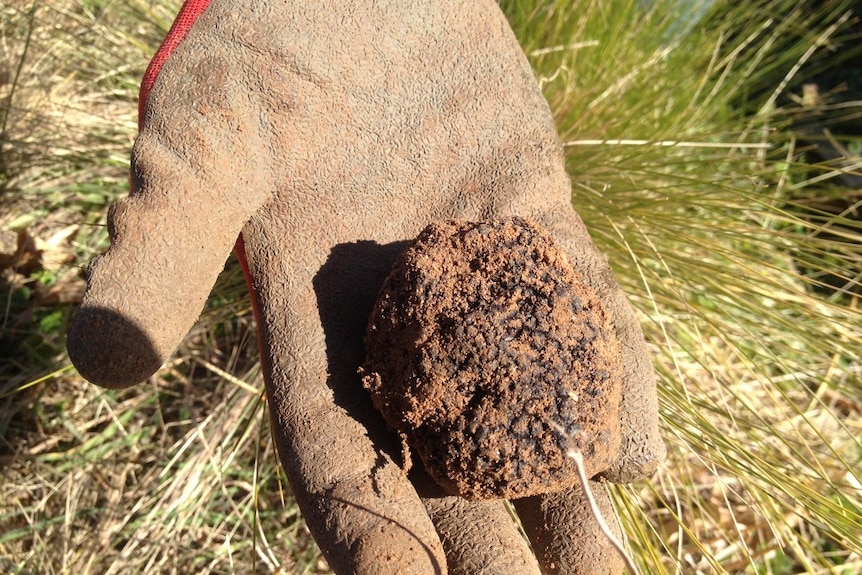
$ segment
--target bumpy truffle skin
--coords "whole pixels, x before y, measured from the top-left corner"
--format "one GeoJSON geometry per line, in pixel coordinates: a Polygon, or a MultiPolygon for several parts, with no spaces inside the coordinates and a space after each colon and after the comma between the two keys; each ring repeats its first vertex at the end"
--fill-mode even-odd
{"type": "Polygon", "coordinates": [[[591,288],[581,282],[563,252],[546,232],[522,217],[474,223],[455,219],[428,226],[399,258],[381,290],[366,333],[367,362],[363,368],[363,383],[389,425],[403,434],[432,477],[448,492],[472,499],[515,498],[554,492],[577,484],[576,466],[568,453],[571,448],[582,451],[589,476],[605,470],[616,457],[621,437],[619,408],[622,389],[621,353],[606,312],[591,288]]]}

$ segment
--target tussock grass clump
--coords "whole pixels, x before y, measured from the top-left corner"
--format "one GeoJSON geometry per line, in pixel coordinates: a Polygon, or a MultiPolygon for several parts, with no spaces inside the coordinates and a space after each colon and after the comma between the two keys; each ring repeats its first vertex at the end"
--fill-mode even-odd
{"type": "Polygon", "coordinates": [[[557,115],[573,175],[573,200],[643,316],[645,331],[656,352],[663,425],[670,452],[669,462],[649,485],[617,488],[617,499],[642,570],[651,573],[852,573],[860,568],[860,410],[860,327],[856,296],[860,275],[860,224],[849,209],[835,213],[810,207],[816,198],[850,198],[859,191],[842,188],[838,176],[852,171],[837,165],[809,165],[789,119],[804,112],[790,96],[827,63],[821,60],[827,45],[837,60],[848,57],[847,26],[856,18],[849,3],[825,2],[816,10],[800,2],[762,2],[731,10],[717,4],[711,16],[681,35],[673,1],[644,11],[640,3],[615,2],[613,16],[604,2],[581,3],[575,17],[564,11],[535,10],[522,31],[567,29],[577,32],[568,49],[550,53],[533,48],[533,60],[557,115]]]}
{"type": "MultiPolygon", "coordinates": [[[[683,1],[608,0],[525,2],[501,1],[555,113],[573,181],[573,201],[640,313],[655,357],[668,462],[651,481],[613,488],[632,554],[643,573],[843,574],[862,571],[862,444],[862,410],[859,211],[860,139],[840,130],[860,119],[860,99],[849,76],[827,85],[828,71],[858,55],[858,1],[760,0],[744,4],[720,0],[686,13],[683,1]],[[824,157],[827,145],[845,150],[843,157],[824,157]]],[[[65,326],[86,261],[105,247],[104,214],[109,202],[127,190],[128,151],[134,138],[138,80],[178,7],[173,1],[61,0],[47,4],[13,0],[0,8],[0,232],[31,260],[7,258],[3,261],[0,384],[0,570],[22,573],[327,572],[278,473],[267,428],[248,303],[238,271],[229,263],[200,322],[174,359],[147,385],[122,392],[98,390],[76,377],[62,351],[65,326]]]]}

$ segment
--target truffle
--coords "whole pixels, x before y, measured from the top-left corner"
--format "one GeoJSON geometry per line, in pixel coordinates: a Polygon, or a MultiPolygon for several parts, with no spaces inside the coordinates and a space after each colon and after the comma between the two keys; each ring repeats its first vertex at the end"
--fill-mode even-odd
{"type": "Polygon", "coordinates": [[[565,254],[549,234],[527,219],[517,217],[481,222],[454,220],[433,223],[401,254],[380,291],[366,334],[367,361],[362,369],[364,386],[390,427],[398,431],[421,460],[428,472],[447,492],[472,499],[517,498],[563,490],[577,484],[577,470],[569,450],[581,450],[589,476],[605,470],[614,461],[620,446],[621,353],[607,314],[593,290],[580,279],[565,254]]]}

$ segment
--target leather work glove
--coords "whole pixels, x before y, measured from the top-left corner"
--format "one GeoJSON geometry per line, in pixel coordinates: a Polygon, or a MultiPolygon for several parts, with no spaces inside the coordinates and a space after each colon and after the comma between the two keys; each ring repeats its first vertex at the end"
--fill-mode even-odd
{"type": "Polygon", "coordinates": [[[591,481],[603,515],[620,531],[603,481],[629,482],[654,472],[666,449],[659,438],[655,383],[646,345],[632,309],[571,205],[571,186],[551,113],[514,35],[494,0],[445,0],[321,2],[187,0],[146,75],[141,89],[140,132],[132,151],[131,193],[109,212],[110,249],[91,263],[86,296],[68,335],[69,355],[83,377],[103,387],[119,388],[142,382],[156,372],[193,326],[233,246],[246,271],[258,323],[262,365],[277,451],[308,526],[333,570],[343,574],[529,573],[620,574],[623,564],[596,525],[580,489],[512,501],[533,548],[522,537],[502,500],[472,501],[446,494],[421,474],[403,474],[399,446],[363,390],[357,370],[364,360],[363,336],[376,295],[404,243],[432,221],[450,218],[481,220],[519,215],[540,223],[565,250],[576,270],[604,302],[623,350],[622,445],[615,465],[591,481]]]}

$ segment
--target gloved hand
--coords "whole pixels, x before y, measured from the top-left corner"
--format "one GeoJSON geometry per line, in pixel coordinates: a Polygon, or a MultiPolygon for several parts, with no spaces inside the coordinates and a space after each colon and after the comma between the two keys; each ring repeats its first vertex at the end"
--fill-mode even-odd
{"type": "MultiPolygon", "coordinates": [[[[109,213],[110,249],[91,263],[88,291],[69,333],[68,352],[83,377],[112,389],[144,381],[162,365],[195,322],[232,246],[245,266],[258,321],[263,372],[278,453],[307,524],[334,571],[341,573],[539,573],[620,573],[621,562],[596,526],[580,490],[513,501],[537,555],[533,556],[501,501],[474,502],[444,494],[420,473],[403,477],[398,446],[362,389],[357,369],[364,362],[363,335],[374,298],[399,250],[430,221],[456,217],[478,220],[519,214],[531,218],[553,234],[611,314],[624,351],[623,443],[617,463],[602,476],[611,481],[632,481],[652,472],[665,453],[658,433],[655,383],[641,331],[607,264],[570,205],[571,187],[551,115],[517,42],[495,2],[446,0],[399,2],[237,2],[230,0],[188,0],[141,85],[140,132],[132,153],[131,194],[109,213]]],[[[593,486],[606,517],[616,525],[606,490],[596,477],[593,486]]]]}

